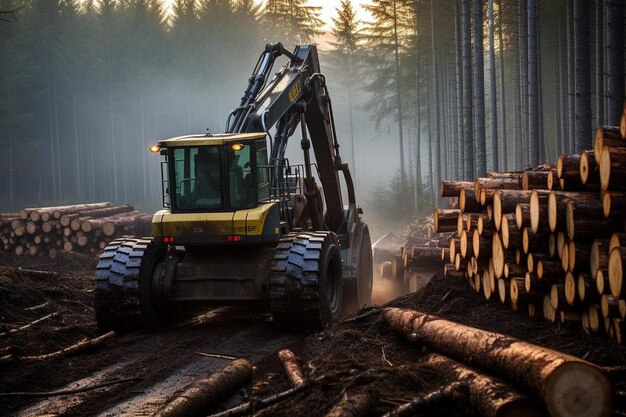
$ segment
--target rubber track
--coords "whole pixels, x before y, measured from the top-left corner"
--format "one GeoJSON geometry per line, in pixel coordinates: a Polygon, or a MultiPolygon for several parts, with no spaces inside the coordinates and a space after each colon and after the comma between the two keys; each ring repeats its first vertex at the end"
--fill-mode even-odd
{"type": "Polygon", "coordinates": [[[322,250],[325,240],[331,240],[331,232],[301,232],[288,234],[281,238],[276,248],[271,267],[272,273],[270,283],[271,310],[275,321],[284,324],[302,324],[309,326],[319,327],[321,322],[320,299],[322,295],[319,280],[319,267],[322,250]]]}
{"type": "Polygon", "coordinates": [[[97,320],[101,328],[118,330],[132,328],[138,326],[141,321],[141,309],[139,291],[141,261],[148,247],[151,243],[151,239],[141,238],[123,238],[112,241],[104,250],[98,262],[95,283],[95,307],[97,320]]]}

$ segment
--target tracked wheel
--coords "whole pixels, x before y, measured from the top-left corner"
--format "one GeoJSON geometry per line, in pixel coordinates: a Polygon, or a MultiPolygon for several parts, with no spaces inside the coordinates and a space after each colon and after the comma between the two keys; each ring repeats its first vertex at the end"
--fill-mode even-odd
{"type": "Polygon", "coordinates": [[[343,307],[346,314],[353,313],[371,302],[373,282],[373,263],[371,241],[368,226],[363,223],[355,239],[354,248],[352,256],[353,267],[355,271],[355,279],[347,280],[344,286],[344,303],[343,307]]]}
{"type": "Polygon", "coordinates": [[[155,265],[165,257],[166,248],[155,245],[150,238],[121,238],[113,241],[105,248],[97,266],[94,292],[96,319],[101,330],[105,331],[112,330],[123,332],[142,327],[154,327],[160,324],[161,316],[153,304],[150,292],[150,283],[155,265]]]}
{"type": "Polygon", "coordinates": [[[281,325],[293,328],[319,329],[329,323],[337,320],[341,311],[343,285],[342,272],[342,264],[337,236],[332,232],[303,232],[289,234],[281,238],[276,248],[272,263],[272,272],[270,284],[271,310],[275,321],[281,325]]]}

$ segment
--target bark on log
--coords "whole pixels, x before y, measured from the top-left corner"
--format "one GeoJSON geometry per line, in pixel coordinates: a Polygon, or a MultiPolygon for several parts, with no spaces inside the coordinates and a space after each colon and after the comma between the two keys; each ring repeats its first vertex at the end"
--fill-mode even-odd
{"type": "Polygon", "coordinates": [[[192,383],[185,388],[182,393],[178,395],[166,403],[155,415],[155,417],[201,416],[206,415],[211,406],[233,392],[252,379],[253,367],[251,363],[246,360],[239,359],[232,362],[228,365],[210,376],[209,378],[199,380],[192,383]]]}
{"type": "Polygon", "coordinates": [[[457,209],[435,209],[433,215],[434,229],[436,233],[453,232],[457,230],[457,224],[459,215],[461,211],[457,209]]]}
{"type": "Polygon", "coordinates": [[[567,354],[530,344],[511,337],[466,326],[415,311],[392,308],[387,308],[384,313],[384,317],[394,330],[403,333],[409,340],[422,342],[427,348],[497,375],[503,375],[529,390],[532,395],[543,401],[551,415],[570,415],[607,416],[611,414],[613,389],[609,380],[602,370],[593,364],[567,354]]]}
{"type": "Polygon", "coordinates": [[[602,190],[622,190],[626,189],[626,148],[619,148],[607,147],[605,146],[602,151],[600,159],[600,165],[599,169],[600,177],[600,182],[602,190]]]}
{"type": "Polygon", "coordinates": [[[503,214],[514,213],[516,208],[516,205],[520,203],[527,203],[530,197],[531,191],[523,190],[499,190],[495,192],[493,199],[493,213],[496,230],[500,231],[500,221],[503,214]]]}
{"type": "Polygon", "coordinates": [[[373,399],[371,395],[365,391],[349,394],[345,394],[338,404],[335,405],[329,412],[325,414],[325,417],[364,417],[368,412],[373,399]]]}
{"type": "Polygon", "coordinates": [[[609,243],[608,250],[609,254],[614,248],[625,246],[626,246],[626,233],[623,233],[619,232],[617,233],[613,233],[610,238],[609,243]]]}
{"type": "Polygon", "coordinates": [[[278,356],[281,363],[284,371],[293,386],[296,386],[304,384],[305,380],[302,370],[294,354],[290,349],[284,349],[278,352],[278,356]]]}
{"type": "Polygon", "coordinates": [[[556,167],[557,171],[557,175],[559,179],[571,180],[580,180],[580,161],[581,155],[570,155],[560,154],[558,157],[556,167]]]}
{"type": "Polygon", "coordinates": [[[472,182],[460,181],[441,181],[440,186],[440,197],[459,197],[462,189],[473,188],[474,184],[472,182]]]}
{"type": "Polygon", "coordinates": [[[464,213],[479,213],[485,211],[485,209],[476,198],[475,192],[473,188],[467,188],[461,190],[459,197],[459,209],[464,213]]]}
{"type": "Polygon", "coordinates": [[[454,380],[466,383],[469,388],[469,403],[474,414],[487,417],[522,416],[539,416],[540,414],[527,397],[519,392],[509,383],[484,374],[446,357],[438,354],[432,354],[425,358],[424,363],[436,370],[452,376],[454,380]]]}
{"type": "Polygon", "coordinates": [[[553,191],[548,195],[548,223],[551,232],[560,231],[566,231],[566,210],[568,202],[573,201],[577,206],[582,207],[586,204],[593,205],[598,203],[598,196],[596,193],[553,191]]]}
{"type": "Polygon", "coordinates": [[[522,179],[522,190],[543,189],[547,189],[547,179],[549,171],[548,170],[542,171],[532,170],[528,170],[523,172],[522,179]]]}
{"type": "Polygon", "coordinates": [[[522,187],[522,172],[516,172],[506,176],[477,178],[474,182],[474,190],[477,196],[481,190],[496,189],[501,190],[505,189],[510,190],[520,190],[522,187]]]}
{"type": "Polygon", "coordinates": [[[580,201],[570,200],[566,203],[565,218],[566,229],[570,240],[576,238],[581,239],[593,237],[609,237],[612,231],[619,229],[623,222],[623,218],[617,217],[604,217],[603,202],[599,200],[582,200],[580,201]]]}

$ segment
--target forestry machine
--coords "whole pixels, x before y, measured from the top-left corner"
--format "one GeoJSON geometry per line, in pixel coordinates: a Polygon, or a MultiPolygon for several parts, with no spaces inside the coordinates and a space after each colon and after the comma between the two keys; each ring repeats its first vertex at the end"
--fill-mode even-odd
{"type": "Polygon", "coordinates": [[[279,43],[267,45],[255,67],[239,106],[228,115],[224,134],[199,134],[162,140],[149,149],[164,156],[161,164],[163,208],[152,217],[152,238],[122,238],[111,242],[100,256],[95,283],[95,304],[97,320],[101,328],[122,330],[140,325],[154,327],[172,317],[180,303],[201,302],[215,305],[260,304],[272,313],[274,321],[293,327],[319,328],[337,319],[340,313],[353,310],[370,302],[372,286],[372,261],[370,235],[355,199],[354,187],[348,166],[340,158],[331,102],[324,76],[320,71],[317,50],[314,45],[299,45],[292,53],[279,43]],[[286,146],[300,124],[303,164],[292,164],[285,156],[286,146]],[[269,80],[273,65],[278,56],[287,56],[288,62],[269,80]],[[342,189],[347,190],[347,205],[342,196],[342,189]],[[275,125],[276,129],[273,138],[268,131],[275,125]],[[311,147],[316,158],[312,162],[311,147]]]}

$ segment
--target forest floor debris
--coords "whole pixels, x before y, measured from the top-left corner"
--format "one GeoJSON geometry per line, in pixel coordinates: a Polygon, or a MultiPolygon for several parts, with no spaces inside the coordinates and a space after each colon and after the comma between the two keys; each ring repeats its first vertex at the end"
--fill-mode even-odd
{"type": "MultiPolygon", "coordinates": [[[[274,328],[268,315],[253,311],[218,309],[196,315],[175,327],[152,332],[141,332],[117,337],[95,351],[52,360],[27,363],[11,360],[0,363],[0,392],[67,393],[38,403],[39,398],[24,396],[0,396],[0,408],[16,415],[32,415],[44,409],[55,415],[114,414],[153,414],[174,394],[190,382],[201,379],[223,367],[230,358],[245,358],[255,363],[254,379],[244,389],[210,411],[216,413],[243,405],[239,410],[244,414],[253,410],[267,416],[323,416],[344,401],[351,407],[356,399],[367,399],[368,416],[380,416],[402,405],[440,391],[443,386],[459,381],[453,372],[442,372],[428,362],[429,350],[396,334],[383,319],[381,306],[370,306],[314,335],[288,334],[274,328]],[[298,390],[283,372],[278,354],[283,348],[292,350],[301,367],[306,387],[298,390]],[[204,356],[196,352],[219,352],[204,356]],[[137,378],[124,384],[114,382],[137,378]]],[[[18,269],[14,267],[0,267],[0,311],[7,328],[19,328],[54,313],[58,313],[19,332],[0,337],[0,356],[40,355],[63,349],[85,338],[96,338],[99,334],[94,318],[91,270],[46,264],[19,264],[26,269],[61,272],[57,278],[36,277],[18,269]]],[[[445,278],[439,273],[423,289],[391,301],[386,306],[414,309],[463,324],[501,333],[567,353],[610,368],[609,376],[618,392],[625,391],[626,348],[607,339],[590,337],[578,326],[568,323],[554,325],[510,310],[504,305],[488,301],[467,289],[465,281],[445,278]]],[[[463,401],[429,402],[428,416],[472,416],[471,406],[463,401]]]]}

